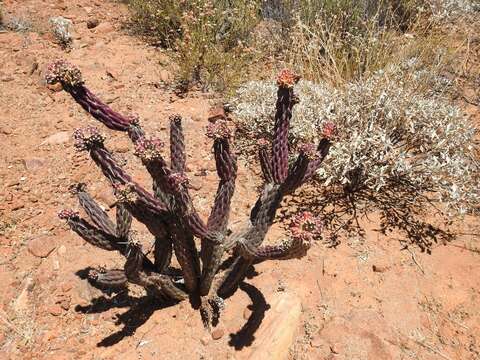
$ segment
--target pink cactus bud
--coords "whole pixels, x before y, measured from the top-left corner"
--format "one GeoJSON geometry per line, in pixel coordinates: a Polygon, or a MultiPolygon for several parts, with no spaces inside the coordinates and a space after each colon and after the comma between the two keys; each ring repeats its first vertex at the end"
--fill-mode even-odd
{"type": "Polygon", "coordinates": [[[97,270],[93,269],[89,270],[87,277],[91,280],[95,280],[94,281],[98,279],[99,273],[97,270]]]}
{"type": "Polygon", "coordinates": [[[306,211],[301,213],[294,216],[290,225],[290,231],[294,239],[300,239],[306,242],[311,242],[317,238],[321,235],[322,227],[322,223],[319,217],[315,217],[311,212],[306,211]]]}
{"type": "Polygon", "coordinates": [[[261,148],[268,148],[270,146],[270,142],[266,139],[264,138],[260,138],[257,142],[258,147],[261,148]]]}
{"type": "Polygon", "coordinates": [[[130,125],[139,125],[140,123],[140,118],[138,114],[134,113],[127,116],[127,118],[129,121],[130,125]]]}
{"type": "Polygon", "coordinates": [[[144,162],[149,162],[153,160],[157,159],[161,157],[161,151],[164,146],[164,144],[161,140],[157,139],[147,139],[143,138],[136,142],[135,147],[135,155],[139,157],[144,162]]]}
{"type": "Polygon", "coordinates": [[[120,203],[134,203],[138,200],[138,196],[135,190],[135,188],[134,184],[129,183],[127,184],[115,184],[114,187],[114,192],[115,196],[120,203]]]}
{"type": "Polygon", "coordinates": [[[304,154],[309,160],[314,160],[318,157],[318,153],[316,147],[313,143],[302,143],[298,145],[298,149],[300,153],[304,154]]]}
{"type": "Polygon", "coordinates": [[[216,139],[226,139],[230,138],[231,134],[230,130],[227,125],[227,122],[223,120],[219,120],[214,123],[212,123],[208,124],[207,129],[207,133],[206,131],[207,136],[215,140],[216,139]]]}
{"type": "Polygon", "coordinates": [[[168,178],[169,182],[173,189],[177,190],[177,191],[182,189],[188,185],[189,181],[187,176],[183,173],[171,173],[168,178]]]}
{"type": "Polygon", "coordinates": [[[63,220],[67,220],[80,217],[79,216],[79,213],[71,209],[63,209],[65,210],[61,210],[58,214],[58,217],[63,220]]]}
{"type": "Polygon", "coordinates": [[[74,145],[79,151],[85,150],[89,150],[93,148],[98,146],[102,146],[105,139],[105,137],[99,133],[98,129],[94,127],[88,127],[84,128],[75,130],[73,135],[74,139],[74,145]]]}
{"type": "Polygon", "coordinates": [[[300,80],[300,76],[291,70],[287,69],[285,69],[281,71],[277,77],[277,85],[282,88],[291,88],[300,80]]]}
{"type": "Polygon", "coordinates": [[[336,136],[337,134],[337,128],[335,124],[332,122],[328,121],[324,123],[322,129],[322,135],[326,138],[330,139],[336,136]]]}
{"type": "Polygon", "coordinates": [[[180,115],[178,114],[173,114],[169,116],[169,121],[171,122],[178,123],[182,121],[182,119],[180,115]]]}
{"type": "Polygon", "coordinates": [[[46,72],[45,79],[48,84],[53,84],[59,82],[66,85],[74,87],[83,84],[82,74],[79,68],[68,62],[64,60],[57,60],[48,65],[46,72]]]}

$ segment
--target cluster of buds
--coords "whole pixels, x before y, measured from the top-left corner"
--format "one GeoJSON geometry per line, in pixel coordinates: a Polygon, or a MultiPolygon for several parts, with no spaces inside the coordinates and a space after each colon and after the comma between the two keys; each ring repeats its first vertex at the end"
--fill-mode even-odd
{"type": "Polygon", "coordinates": [[[126,184],[115,184],[114,187],[114,192],[118,202],[121,203],[131,203],[129,204],[135,203],[138,199],[138,195],[135,189],[135,185],[130,183],[126,184]]]}
{"type": "Polygon", "coordinates": [[[335,138],[337,135],[337,129],[336,125],[332,122],[330,121],[328,121],[323,124],[321,133],[324,138],[331,139],[335,138]]]}
{"type": "Polygon", "coordinates": [[[58,214],[58,217],[63,220],[67,220],[80,217],[79,216],[79,213],[71,209],[63,209],[65,210],[61,210],[58,214]]]}
{"type": "Polygon", "coordinates": [[[306,243],[312,243],[316,239],[317,239],[321,236],[322,228],[322,223],[319,217],[313,215],[311,212],[305,211],[294,216],[290,225],[290,232],[293,239],[297,239],[301,240],[306,243]]]}
{"type": "Polygon", "coordinates": [[[300,143],[297,148],[300,153],[304,155],[310,160],[314,160],[318,158],[318,154],[317,147],[312,143],[300,143]]]}
{"type": "Polygon", "coordinates": [[[227,139],[231,137],[231,132],[225,120],[219,120],[214,123],[210,123],[207,125],[206,134],[209,138],[216,140],[217,139],[227,139]]]}
{"type": "Polygon", "coordinates": [[[280,73],[277,78],[277,85],[281,88],[289,88],[289,89],[293,88],[296,83],[300,80],[300,76],[288,69],[283,69],[280,73]]]}
{"type": "Polygon", "coordinates": [[[79,151],[85,150],[89,150],[95,147],[103,145],[105,137],[99,133],[98,129],[94,127],[88,127],[84,128],[75,130],[73,135],[74,139],[74,145],[79,151]]]}
{"type": "Polygon", "coordinates": [[[188,185],[189,181],[188,177],[183,173],[171,173],[168,177],[168,182],[170,186],[170,188],[176,192],[181,192],[181,190],[185,188],[188,185]]]}
{"type": "Polygon", "coordinates": [[[150,139],[142,138],[135,143],[135,155],[139,157],[144,163],[148,163],[154,160],[161,158],[161,151],[164,147],[164,143],[158,139],[150,139]]]}
{"type": "Polygon", "coordinates": [[[62,60],[58,60],[48,65],[46,72],[45,79],[48,84],[54,84],[59,82],[63,85],[74,87],[83,84],[82,74],[79,68],[66,61],[62,60]]]}

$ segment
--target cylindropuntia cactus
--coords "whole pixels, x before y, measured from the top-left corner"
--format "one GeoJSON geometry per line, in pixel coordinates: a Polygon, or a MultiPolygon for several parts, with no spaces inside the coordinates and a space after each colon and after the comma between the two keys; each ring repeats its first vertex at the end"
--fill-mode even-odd
{"type": "Polygon", "coordinates": [[[162,157],[164,145],[161,141],[146,137],[137,117],[123,116],[104,104],[86,87],[79,69],[64,61],[57,61],[48,67],[46,79],[49,83],[60,82],[65,90],[92,116],[111,129],[126,132],[134,144],[135,153],[142,161],[153,180],[153,194],[141,187],[119,166],[104,145],[104,137],[94,128],[90,127],[74,131],[75,145],[78,150],[88,152],[110,182],[117,198],[116,225],[86,191],[85,185],[81,184],[73,189],[91,222],[84,219],[77,213],[70,210],[60,212],[59,217],[66,220],[70,228],[91,244],[106,250],[120,252],[126,259],[124,269],[100,269],[91,272],[90,279],[102,286],[123,287],[129,282],[143,286],[150,294],[178,301],[190,298],[193,304],[199,304],[202,316],[207,326],[219,316],[218,312],[223,308],[223,299],[230,295],[243,280],[250,266],[266,260],[282,260],[303,257],[321,231],[320,220],[310,213],[302,213],[294,218],[290,230],[292,236],[276,245],[262,245],[284,196],[293,192],[312,177],[328,153],[332,137],[337,133],[334,124],[327,124],[322,131],[324,137],[318,145],[302,144],[298,146],[299,155],[289,167],[289,153],[288,134],[293,107],[299,100],[292,91],[300,76],[288,70],[282,71],[277,79],[278,88],[273,143],[263,140],[259,141],[259,157],[265,181],[264,187],[241,230],[231,233],[228,227],[231,200],[234,192],[237,173],[237,160],[231,144],[231,131],[224,119],[208,125],[207,134],[213,141],[213,148],[219,181],[217,192],[206,224],[196,211],[189,193],[188,179],[185,173],[186,157],[181,117],[177,115],[170,116],[170,165],[162,157]],[[144,224],[154,237],[153,261],[146,255],[130,230],[132,217],[144,224]],[[180,265],[183,279],[173,278],[169,267],[173,252],[180,265]],[[196,238],[200,239],[200,249],[197,249],[196,238]]]}

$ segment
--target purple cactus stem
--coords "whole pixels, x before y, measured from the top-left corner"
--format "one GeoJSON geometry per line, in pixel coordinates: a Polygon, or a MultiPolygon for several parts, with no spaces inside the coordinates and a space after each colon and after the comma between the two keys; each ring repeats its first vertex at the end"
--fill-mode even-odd
{"type": "Polygon", "coordinates": [[[298,98],[295,97],[293,93],[293,87],[298,80],[300,78],[289,70],[283,70],[277,78],[277,82],[278,86],[276,108],[274,130],[274,137],[272,147],[272,173],[275,183],[280,184],[285,180],[288,174],[288,158],[289,154],[288,141],[288,135],[293,105],[298,102],[298,98]]]}
{"type": "Polygon", "coordinates": [[[186,164],[186,156],[185,143],[182,125],[182,119],[180,115],[176,114],[169,117],[170,123],[170,145],[171,163],[171,167],[172,171],[177,172],[185,172],[186,164]]]}

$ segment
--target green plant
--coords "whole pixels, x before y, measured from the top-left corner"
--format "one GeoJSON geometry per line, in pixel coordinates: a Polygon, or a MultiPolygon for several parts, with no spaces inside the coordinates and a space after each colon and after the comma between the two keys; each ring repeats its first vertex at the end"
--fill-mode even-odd
{"type": "Polygon", "coordinates": [[[138,32],[149,37],[159,44],[172,50],[172,55],[178,67],[177,74],[177,80],[184,84],[199,84],[204,88],[226,91],[236,86],[248,70],[247,64],[251,63],[254,58],[254,53],[249,47],[249,37],[252,30],[259,21],[258,12],[258,6],[255,1],[239,0],[234,1],[220,0],[157,1],[147,0],[132,0],[128,2],[133,13],[134,25],[138,32]]]}
{"type": "MultiPolygon", "coordinates": [[[[339,89],[302,80],[296,88],[303,101],[297,106],[290,133],[291,144],[315,140],[325,122],[333,122],[342,131],[330,152],[332,154],[317,173],[320,191],[323,185],[328,185],[328,196],[334,188],[351,200],[358,199],[358,205],[384,209],[390,213],[414,206],[420,208],[435,204],[445,206],[450,215],[475,211],[480,197],[479,177],[480,167],[477,159],[476,130],[458,107],[451,105],[444,95],[452,86],[450,80],[422,67],[417,58],[413,58],[403,64],[391,66],[368,78],[352,82],[339,89]]],[[[273,103],[270,99],[275,90],[268,82],[252,81],[241,87],[232,102],[241,136],[239,150],[248,155],[250,145],[271,133],[270,117],[274,114],[269,110],[273,103]]],[[[431,66],[439,59],[431,57],[431,66]]],[[[319,194],[316,198],[320,204],[323,196],[319,194]]]]}
{"type": "Polygon", "coordinates": [[[88,152],[93,160],[110,182],[118,199],[116,225],[87,193],[83,184],[75,189],[81,205],[93,223],[89,222],[72,210],[63,210],[59,215],[76,232],[89,243],[106,250],[117,251],[126,257],[125,268],[91,272],[91,279],[105,285],[120,287],[130,282],[142,286],[153,296],[179,301],[189,298],[199,307],[206,325],[215,324],[224,299],[234,292],[253,264],[273,259],[283,260],[303,257],[320,233],[320,221],[310,213],[300,213],[292,223],[291,237],[277,245],[261,245],[272,224],[283,197],[293,192],[312,177],[328,153],[335,128],[330,124],[324,127],[323,138],[316,147],[311,143],[302,145],[293,163],[289,165],[288,131],[293,107],[299,100],[292,90],[299,78],[291,71],[284,71],[277,77],[277,100],[271,152],[264,146],[260,148],[265,185],[244,226],[233,233],[228,229],[230,205],[234,191],[237,172],[236,158],[230,142],[230,130],[225,121],[220,120],[207,126],[207,136],[213,139],[213,148],[218,175],[220,179],[213,206],[207,223],[201,219],[193,205],[185,172],[186,158],[181,116],[170,117],[170,166],[162,156],[162,142],[145,136],[137,118],[124,116],[114,111],[102,102],[85,86],[79,69],[63,61],[57,61],[49,66],[46,76],[47,83],[60,82],[65,90],[91,115],[111,129],[127,132],[135,147],[135,153],[142,161],[153,180],[153,195],[137,183],[115,162],[111,154],[104,146],[104,137],[94,128],[78,129],[74,134],[76,149],[88,152]],[[132,217],[144,224],[154,237],[153,262],[148,258],[130,230],[132,217]],[[172,249],[180,265],[182,276],[176,278],[170,270],[172,249]],[[200,251],[198,251],[195,239],[200,239],[200,251]]]}

